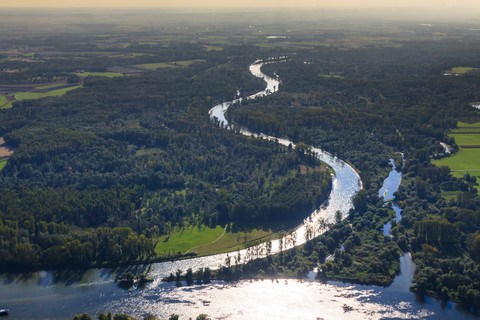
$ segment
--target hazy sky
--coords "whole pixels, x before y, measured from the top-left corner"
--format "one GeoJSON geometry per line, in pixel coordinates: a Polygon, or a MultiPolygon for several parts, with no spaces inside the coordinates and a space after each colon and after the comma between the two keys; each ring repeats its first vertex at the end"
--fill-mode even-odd
{"type": "Polygon", "coordinates": [[[256,0],[13,0],[0,0],[0,7],[348,7],[353,8],[376,7],[480,7],[480,1],[476,0],[264,0],[260,1],[256,0]]]}

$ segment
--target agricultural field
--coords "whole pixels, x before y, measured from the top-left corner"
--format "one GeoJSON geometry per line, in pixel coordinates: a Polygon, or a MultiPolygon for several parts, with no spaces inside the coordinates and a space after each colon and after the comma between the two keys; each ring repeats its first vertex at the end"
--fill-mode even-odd
{"type": "Polygon", "coordinates": [[[67,92],[82,87],[80,86],[74,86],[70,87],[43,92],[19,92],[15,94],[15,98],[18,100],[27,100],[38,99],[42,98],[47,97],[61,96],[67,93],[67,92]]]}
{"type": "Polygon", "coordinates": [[[76,75],[80,77],[95,76],[111,78],[116,77],[123,76],[123,74],[122,73],[112,72],[83,72],[81,73],[73,73],[76,75]]]}
{"type": "Polygon", "coordinates": [[[4,168],[7,162],[7,160],[4,160],[0,161],[0,171],[4,168]]]}
{"type": "Polygon", "coordinates": [[[470,67],[455,67],[450,70],[445,71],[446,73],[457,74],[462,74],[466,73],[475,69],[476,68],[470,67]]]}
{"type": "Polygon", "coordinates": [[[480,177],[480,162],[477,160],[480,159],[480,122],[471,124],[459,122],[458,124],[458,129],[452,130],[449,136],[454,138],[456,143],[460,148],[458,152],[453,156],[434,161],[435,164],[439,166],[448,166],[451,170],[453,175],[457,177],[463,177],[467,172],[473,176],[480,177]]]}
{"type": "Polygon", "coordinates": [[[164,62],[156,63],[152,63],[142,64],[132,65],[131,67],[137,68],[154,71],[155,70],[162,68],[181,67],[185,67],[195,62],[194,60],[186,60],[184,61],[164,62]]]}
{"type": "Polygon", "coordinates": [[[207,50],[207,52],[214,51],[219,51],[223,50],[223,48],[219,46],[208,45],[204,45],[204,46],[207,50]]]}
{"type": "Polygon", "coordinates": [[[171,68],[176,67],[174,64],[170,63],[147,63],[149,64],[144,64],[132,65],[131,67],[137,68],[154,71],[155,70],[162,68],[171,68]]]}

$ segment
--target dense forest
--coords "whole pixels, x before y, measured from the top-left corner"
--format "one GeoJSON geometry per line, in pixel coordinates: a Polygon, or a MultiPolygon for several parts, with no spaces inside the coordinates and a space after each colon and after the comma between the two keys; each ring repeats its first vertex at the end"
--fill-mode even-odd
{"type": "MultiPolygon", "coordinates": [[[[208,118],[208,111],[213,105],[235,97],[237,90],[246,94],[256,92],[264,86],[263,82],[249,74],[243,59],[230,59],[224,55],[219,64],[218,53],[213,52],[211,60],[196,62],[184,68],[166,68],[158,71],[146,72],[139,76],[127,76],[110,79],[99,77],[86,77],[81,89],[72,91],[61,97],[15,102],[13,108],[0,111],[0,134],[15,151],[1,172],[0,213],[0,247],[2,267],[74,267],[144,261],[159,259],[154,250],[158,236],[170,233],[175,227],[224,225],[230,223],[246,228],[286,224],[291,225],[302,219],[327,198],[331,187],[330,174],[320,166],[316,160],[304,154],[268,141],[256,140],[219,127],[208,118]]],[[[191,48],[187,45],[181,49],[187,54],[191,48]]],[[[177,46],[168,51],[176,56],[177,46]]]]}

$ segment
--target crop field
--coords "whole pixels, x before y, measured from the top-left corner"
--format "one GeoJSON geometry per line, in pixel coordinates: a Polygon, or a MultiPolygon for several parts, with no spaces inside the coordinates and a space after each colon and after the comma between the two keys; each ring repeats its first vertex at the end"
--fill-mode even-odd
{"type": "Polygon", "coordinates": [[[470,71],[474,70],[476,68],[468,67],[455,67],[450,70],[445,71],[448,73],[460,74],[463,74],[470,71]]]}
{"type": "Polygon", "coordinates": [[[51,84],[40,86],[35,88],[35,90],[43,90],[52,89],[65,86],[66,84],[66,82],[62,83],[51,84]]]}
{"type": "Polygon", "coordinates": [[[247,243],[253,241],[269,236],[272,232],[254,229],[249,231],[245,234],[244,232],[226,232],[220,225],[215,228],[201,227],[203,228],[194,227],[175,232],[168,236],[164,236],[160,238],[155,249],[158,255],[174,254],[181,252],[182,254],[194,252],[201,255],[223,252],[236,249],[243,248],[245,243],[245,236],[247,243]]]}
{"type": "Polygon", "coordinates": [[[219,51],[223,50],[223,48],[218,46],[208,45],[204,45],[204,46],[207,50],[208,52],[213,51],[219,51]]]}
{"type": "Polygon", "coordinates": [[[46,92],[19,92],[15,94],[15,98],[18,100],[25,100],[38,99],[46,97],[61,96],[65,94],[66,92],[82,87],[80,86],[72,86],[74,87],[70,87],[59,89],[54,90],[46,92]]]}
{"type": "Polygon", "coordinates": [[[7,162],[7,160],[4,160],[0,161],[0,171],[4,168],[7,162]]]}
{"type": "Polygon", "coordinates": [[[184,67],[189,65],[195,62],[194,60],[187,60],[183,61],[165,62],[156,63],[152,63],[142,64],[132,65],[131,67],[137,68],[154,71],[155,70],[162,68],[180,67],[184,67]]]}
{"type": "Polygon", "coordinates": [[[458,125],[459,129],[455,129],[448,135],[454,138],[456,143],[460,148],[458,152],[453,156],[434,161],[435,164],[439,166],[448,166],[451,170],[453,175],[457,177],[463,177],[467,172],[473,176],[480,177],[480,153],[480,122],[469,124],[459,122],[458,125]],[[460,132],[470,132],[468,133],[458,133],[460,132]]]}
{"type": "Polygon", "coordinates": [[[132,67],[137,68],[154,71],[155,70],[162,68],[168,68],[177,67],[171,63],[146,63],[148,64],[144,64],[132,65],[132,67]]]}
{"type": "Polygon", "coordinates": [[[110,78],[121,76],[123,76],[123,74],[122,73],[110,72],[85,72],[81,73],[73,73],[76,75],[80,77],[95,76],[105,77],[110,78]]]}

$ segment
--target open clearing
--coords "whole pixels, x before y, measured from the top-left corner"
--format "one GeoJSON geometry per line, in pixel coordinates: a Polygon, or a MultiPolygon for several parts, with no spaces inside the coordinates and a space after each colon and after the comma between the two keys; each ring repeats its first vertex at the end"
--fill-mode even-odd
{"type": "Polygon", "coordinates": [[[449,135],[455,139],[456,144],[461,147],[455,155],[432,162],[438,166],[448,166],[451,170],[453,175],[457,177],[463,177],[467,172],[472,176],[480,177],[480,154],[480,148],[466,148],[461,146],[476,146],[480,145],[480,134],[476,133],[468,133],[460,134],[457,132],[463,132],[467,131],[469,132],[476,131],[475,127],[480,127],[480,122],[469,124],[459,122],[457,125],[460,129],[453,130],[454,134],[450,133],[449,135]]]}
{"type": "Polygon", "coordinates": [[[203,227],[199,229],[198,227],[193,227],[175,232],[168,236],[164,236],[160,238],[155,249],[156,253],[162,256],[172,254],[194,252],[198,255],[210,254],[228,251],[243,248],[246,243],[266,237],[272,234],[273,232],[254,229],[246,232],[226,232],[220,225],[214,228],[203,227]]]}

